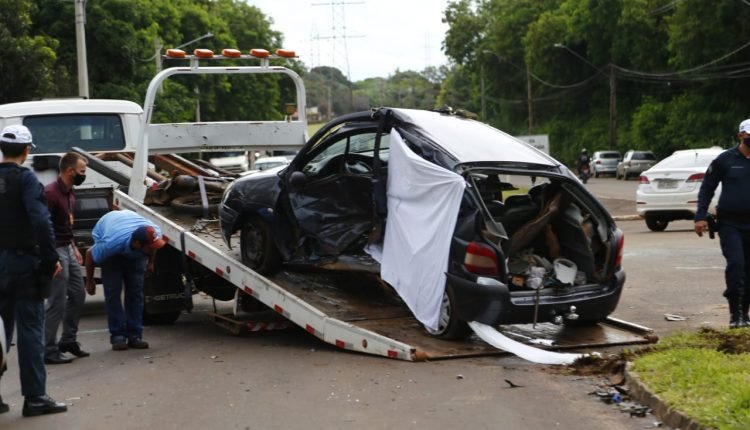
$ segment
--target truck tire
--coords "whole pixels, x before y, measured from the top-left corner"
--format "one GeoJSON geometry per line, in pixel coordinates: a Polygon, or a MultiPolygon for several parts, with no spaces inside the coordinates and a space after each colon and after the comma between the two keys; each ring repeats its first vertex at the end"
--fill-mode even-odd
{"type": "Polygon", "coordinates": [[[432,330],[426,327],[425,328],[428,334],[437,338],[449,340],[461,340],[466,338],[471,334],[471,330],[466,321],[460,320],[452,311],[455,298],[453,289],[449,283],[446,287],[441,305],[440,315],[437,330],[432,330]]]}
{"type": "Polygon", "coordinates": [[[281,256],[273,240],[270,225],[258,216],[251,216],[246,220],[241,229],[241,242],[240,240],[242,261],[246,266],[264,275],[272,274],[278,271],[281,266],[281,256]]]}

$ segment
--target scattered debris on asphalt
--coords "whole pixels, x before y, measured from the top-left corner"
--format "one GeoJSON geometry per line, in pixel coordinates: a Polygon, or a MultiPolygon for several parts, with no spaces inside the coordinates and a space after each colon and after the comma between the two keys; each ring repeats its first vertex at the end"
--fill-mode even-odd
{"type": "Polygon", "coordinates": [[[689,318],[684,316],[673,314],[666,313],[668,314],[664,314],[665,320],[670,321],[685,321],[689,318]]]}
{"type": "Polygon", "coordinates": [[[519,388],[524,386],[513,383],[511,380],[508,379],[503,380],[510,386],[507,388],[519,388]]]}

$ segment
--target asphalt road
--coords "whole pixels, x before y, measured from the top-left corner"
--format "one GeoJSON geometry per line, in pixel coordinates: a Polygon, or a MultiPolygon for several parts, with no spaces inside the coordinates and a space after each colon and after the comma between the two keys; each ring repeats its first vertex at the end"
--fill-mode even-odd
{"type": "MultiPolygon", "coordinates": [[[[14,347],[0,390],[12,411],[0,416],[0,428],[47,429],[137,429],[146,428],[173,429],[306,429],[329,428],[381,429],[402,428],[429,429],[459,428],[478,429],[643,429],[653,425],[656,417],[632,418],[591,397],[600,380],[550,372],[548,367],[530,364],[511,356],[504,356],[412,363],[339,351],[296,329],[237,338],[208,322],[205,313],[211,309],[211,301],[199,295],[196,310],[171,326],[147,327],[144,337],[153,345],[150,350],[114,352],[109,347],[102,297],[90,298],[81,324],[80,341],[93,355],[66,365],[48,366],[48,393],[70,404],[68,413],[34,418],[22,418],[17,358],[14,347]],[[509,389],[506,379],[523,387],[509,389]]],[[[721,298],[724,264],[716,241],[695,237],[689,222],[675,222],[663,233],[650,232],[642,221],[617,222],[626,235],[624,263],[629,278],[615,316],[654,328],[660,336],[706,324],[722,326],[726,323],[726,307],[721,298]],[[687,321],[666,322],[664,313],[686,316],[687,321]]],[[[598,195],[598,188],[634,187],[634,183],[595,178],[588,186],[598,195]]],[[[627,208],[626,188],[619,194],[603,195],[604,206],[627,208]]]]}

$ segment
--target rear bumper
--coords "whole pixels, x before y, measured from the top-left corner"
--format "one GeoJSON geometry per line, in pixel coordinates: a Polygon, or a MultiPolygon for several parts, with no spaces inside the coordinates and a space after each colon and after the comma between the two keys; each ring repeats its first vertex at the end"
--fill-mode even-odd
{"type": "MultiPolygon", "coordinates": [[[[448,281],[454,290],[455,296],[455,313],[461,319],[467,321],[477,321],[488,325],[509,324],[523,324],[533,322],[536,296],[533,292],[511,292],[506,285],[490,278],[479,278],[476,283],[448,273],[448,281]]],[[[575,306],[578,319],[584,321],[604,319],[616,309],[625,280],[625,271],[619,270],[608,284],[553,289],[547,288],[539,295],[538,322],[552,322],[557,315],[565,317],[570,311],[571,306],[575,306]]]]}

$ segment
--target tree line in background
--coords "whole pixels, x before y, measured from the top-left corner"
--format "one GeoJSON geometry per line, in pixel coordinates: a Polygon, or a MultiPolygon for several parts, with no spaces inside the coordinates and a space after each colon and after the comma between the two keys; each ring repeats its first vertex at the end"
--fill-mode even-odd
{"type": "Polygon", "coordinates": [[[571,162],[580,149],[652,149],[662,158],[677,149],[732,145],[739,122],[750,115],[745,94],[750,75],[750,2],[739,0],[457,0],[448,6],[444,15],[449,27],[444,43],[445,52],[454,64],[442,87],[439,101],[481,113],[484,99],[485,120],[513,134],[549,133],[553,153],[557,158],[571,162]],[[615,129],[613,143],[610,138],[610,125],[615,129]],[[529,103],[532,121],[529,128],[529,103]]]}
{"type": "MultiPolygon", "coordinates": [[[[660,157],[682,148],[731,145],[737,123],[749,115],[742,91],[750,78],[749,27],[743,24],[750,19],[750,1],[734,0],[454,0],[443,13],[449,28],[442,44],[451,64],[418,71],[396,71],[386,78],[371,78],[353,83],[335,67],[306,68],[302,61],[279,61],[301,74],[306,84],[308,105],[317,108],[320,119],[377,106],[431,109],[445,104],[477,113],[481,119],[512,134],[550,134],[553,156],[570,162],[580,149],[653,149],[660,157]]],[[[283,46],[283,36],[260,10],[239,0],[93,0],[86,3],[86,27],[91,98],[120,98],[142,103],[149,80],[155,75],[157,46],[174,47],[211,32],[213,36],[186,48],[266,48],[272,51],[283,46]]],[[[73,2],[54,0],[0,0],[0,70],[5,82],[0,88],[0,104],[44,97],[69,97],[77,94],[76,50],[73,2]]],[[[286,103],[295,101],[292,81],[269,75],[247,80],[234,75],[173,78],[164,87],[155,112],[155,121],[224,120],[283,118],[286,103]]]]}

